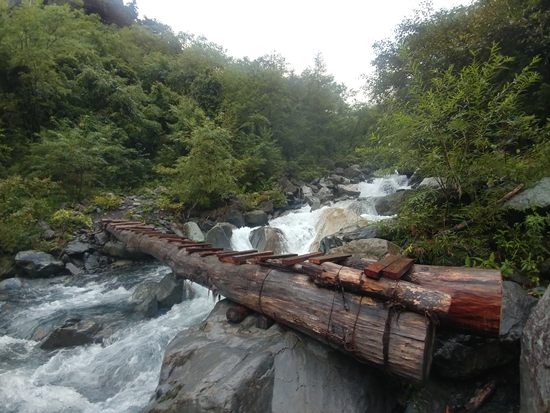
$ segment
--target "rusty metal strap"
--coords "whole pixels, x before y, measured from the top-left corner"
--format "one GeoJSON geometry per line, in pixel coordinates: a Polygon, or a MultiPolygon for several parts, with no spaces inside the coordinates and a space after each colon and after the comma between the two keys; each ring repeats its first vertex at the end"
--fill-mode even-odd
{"type": "Polygon", "coordinates": [[[390,306],[388,310],[388,316],[386,320],[385,325],[383,336],[383,359],[384,367],[386,368],[388,367],[389,351],[390,334],[391,328],[391,324],[393,317],[394,310],[395,306],[390,306]]]}

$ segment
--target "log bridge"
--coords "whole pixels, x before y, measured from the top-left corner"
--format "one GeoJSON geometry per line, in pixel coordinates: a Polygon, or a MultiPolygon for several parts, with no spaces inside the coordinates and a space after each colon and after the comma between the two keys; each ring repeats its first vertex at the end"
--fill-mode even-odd
{"type": "Polygon", "coordinates": [[[450,327],[486,336],[499,337],[502,299],[501,273],[495,270],[417,265],[413,265],[412,260],[394,256],[378,262],[354,259],[348,255],[325,255],[321,253],[276,255],[270,251],[228,251],[158,231],[154,227],[138,222],[122,220],[102,220],[106,230],[125,244],[129,251],[149,254],[169,266],[176,275],[200,284],[221,295],[280,323],[302,332],[367,364],[376,366],[389,373],[414,383],[422,383],[428,377],[432,359],[435,326],[440,323],[450,327]]]}

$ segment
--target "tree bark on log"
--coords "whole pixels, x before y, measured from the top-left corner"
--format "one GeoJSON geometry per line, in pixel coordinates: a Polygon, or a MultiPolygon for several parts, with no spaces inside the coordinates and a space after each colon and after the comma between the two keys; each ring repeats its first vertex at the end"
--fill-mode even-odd
{"type": "Polygon", "coordinates": [[[197,254],[189,253],[166,239],[137,234],[130,231],[107,225],[107,230],[126,244],[128,250],[149,254],[170,266],[175,274],[210,288],[213,292],[219,294],[306,334],[337,349],[365,363],[374,365],[411,382],[421,383],[428,377],[433,351],[434,327],[429,317],[406,311],[398,313],[372,298],[317,287],[307,275],[258,265],[237,265],[220,262],[217,256],[201,257],[197,254]]]}
{"type": "MultiPolygon", "coordinates": [[[[500,331],[502,304],[502,278],[499,270],[461,267],[430,266],[417,264],[412,267],[409,274],[404,279],[425,288],[446,293],[451,296],[451,305],[447,317],[442,321],[451,326],[469,332],[474,332],[481,335],[498,338],[500,331]]],[[[350,259],[344,263],[355,268],[362,268],[377,262],[373,260],[359,259],[350,259]]]]}
{"type": "Polygon", "coordinates": [[[372,297],[384,300],[393,300],[411,310],[423,314],[433,315],[445,319],[451,306],[451,295],[403,281],[384,278],[377,280],[372,279],[364,275],[363,271],[329,262],[318,265],[305,262],[302,266],[303,271],[310,276],[317,285],[323,286],[338,287],[340,283],[344,288],[353,292],[363,293],[372,297]]]}

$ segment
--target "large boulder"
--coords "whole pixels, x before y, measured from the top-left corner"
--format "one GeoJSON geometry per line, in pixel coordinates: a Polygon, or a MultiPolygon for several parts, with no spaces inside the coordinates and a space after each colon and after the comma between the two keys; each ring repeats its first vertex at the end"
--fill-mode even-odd
{"type": "Polygon", "coordinates": [[[500,341],[513,343],[520,340],[523,330],[527,320],[538,300],[534,297],[530,296],[522,287],[514,282],[508,281],[503,281],[502,286],[503,293],[502,298],[502,311],[500,331],[500,341]]]}
{"type": "Polygon", "coordinates": [[[233,225],[229,223],[217,223],[206,235],[206,242],[210,243],[214,247],[223,248],[227,250],[231,250],[231,239],[233,230],[237,228],[233,225]]]}
{"type": "Polygon", "coordinates": [[[253,230],[249,235],[249,239],[253,248],[259,251],[273,251],[276,255],[281,254],[285,252],[285,245],[284,236],[281,230],[271,227],[261,227],[253,230]]]}
{"type": "Polygon", "coordinates": [[[389,195],[375,199],[375,207],[377,214],[383,216],[387,216],[396,215],[399,211],[400,206],[409,194],[415,191],[411,190],[402,190],[389,195]]]}
{"type": "Polygon", "coordinates": [[[88,244],[77,240],[74,240],[67,243],[64,250],[65,254],[66,254],[71,257],[75,256],[80,257],[85,253],[91,251],[92,247],[88,244]]]}
{"type": "Polygon", "coordinates": [[[374,238],[378,237],[380,231],[378,226],[374,225],[368,225],[368,226],[359,228],[355,230],[351,231],[340,231],[334,234],[326,236],[321,240],[319,250],[324,253],[327,254],[331,249],[340,247],[351,241],[362,239],[374,238]]]}
{"type": "Polygon", "coordinates": [[[338,185],[337,184],[337,189],[339,196],[343,196],[352,197],[352,198],[360,196],[361,192],[361,190],[359,189],[357,184],[350,184],[348,185],[342,184],[338,185]]]}
{"type": "Polygon", "coordinates": [[[379,260],[390,254],[399,255],[403,252],[400,247],[386,240],[377,238],[371,238],[369,239],[361,239],[352,241],[342,246],[332,249],[327,252],[330,254],[351,254],[353,257],[379,260]]]}
{"type": "Polygon", "coordinates": [[[521,399],[520,413],[546,413],[550,412],[550,317],[550,289],[547,289],[545,293],[532,312],[524,328],[521,343],[520,371],[521,379],[520,386],[521,399]]]}
{"type": "Polygon", "coordinates": [[[174,273],[170,273],[164,277],[158,284],[154,291],[159,307],[170,308],[175,304],[181,303],[183,300],[183,278],[177,277],[174,273]]]}
{"type": "Polygon", "coordinates": [[[205,238],[204,234],[196,222],[192,221],[190,221],[183,224],[183,227],[188,238],[189,239],[193,241],[201,243],[205,242],[206,238],[205,238]]]}
{"type": "Polygon", "coordinates": [[[254,210],[248,212],[244,214],[244,218],[247,224],[252,227],[267,225],[268,221],[268,217],[267,213],[262,210],[254,210]]]}
{"type": "Polygon", "coordinates": [[[32,251],[22,251],[17,253],[15,257],[15,262],[18,267],[22,268],[29,277],[46,277],[63,272],[65,265],[62,261],[58,260],[50,254],[30,250],[32,251]]]}
{"type": "Polygon", "coordinates": [[[226,217],[227,222],[228,222],[238,228],[241,228],[247,225],[246,224],[243,214],[238,210],[234,209],[227,214],[227,219],[226,217]]]}
{"type": "Polygon", "coordinates": [[[310,252],[315,252],[319,250],[321,240],[325,237],[345,229],[351,231],[368,225],[368,221],[360,216],[351,211],[340,208],[327,208],[321,212],[316,228],[317,234],[310,247],[310,252]]]}
{"type": "Polygon", "coordinates": [[[504,206],[515,209],[522,210],[533,208],[548,208],[550,205],[550,176],[542,179],[533,187],[521,192],[505,203],[504,206]]]}
{"type": "Polygon", "coordinates": [[[195,413],[210,411],[219,413],[244,412],[289,413],[318,412],[367,412],[390,413],[395,403],[387,384],[389,380],[378,371],[361,364],[325,345],[296,332],[281,328],[276,324],[266,331],[254,327],[258,315],[252,315],[239,324],[227,323],[225,314],[232,302],[224,300],[217,304],[209,317],[200,325],[181,332],[170,343],[165,353],[158,386],[150,403],[145,409],[145,413],[174,413],[178,412],[195,413]]]}
{"type": "Polygon", "coordinates": [[[78,346],[92,343],[96,341],[95,337],[103,327],[101,325],[93,321],[84,321],[72,318],[65,321],[61,327],[55,329],[44,338],[40,344],[40,348],[48,350],[66,347],[78,346]]]}

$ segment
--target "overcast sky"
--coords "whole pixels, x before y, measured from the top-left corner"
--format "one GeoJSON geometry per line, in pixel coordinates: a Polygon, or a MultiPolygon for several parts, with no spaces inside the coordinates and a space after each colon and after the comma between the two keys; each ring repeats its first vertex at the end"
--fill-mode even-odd
{"type": "MultiPolygon", "coordinates": [[[[181,31],[204,36],[209,40],[222,46],[229,56],[237,58],[248,57],[252,59],[275,51],[283,55],[297,73],[312,65],[316,52],[322,52],[329,73],[333,74],[336,80],[352,88],[359,88],[364,82],[359,76],[372,70],[370,63],[374,56],[372,49],[372,42],[392,36],[395,26],[420,6],[421,0],[341,0],[337,1],[289,0],[268,1],[254,0],[196,0],[192,1],[170,0],[136,0],[141,17],[154,18],[170,26],[176,33],[181,31]]],[[[470,4],[471,0],[432,0],[434,9],[449,8],[461,4],[470,4]]]]}

